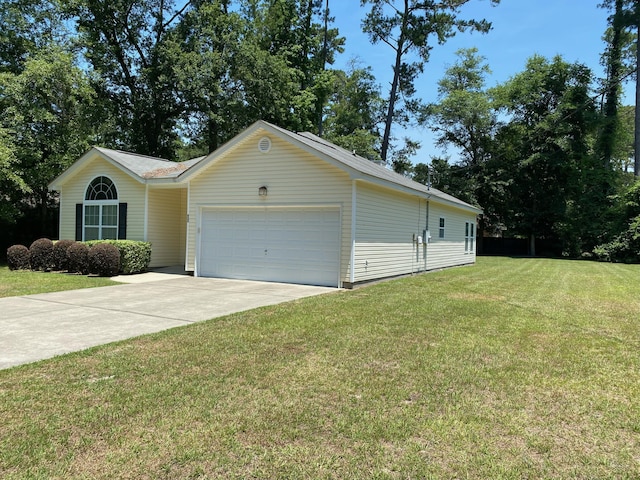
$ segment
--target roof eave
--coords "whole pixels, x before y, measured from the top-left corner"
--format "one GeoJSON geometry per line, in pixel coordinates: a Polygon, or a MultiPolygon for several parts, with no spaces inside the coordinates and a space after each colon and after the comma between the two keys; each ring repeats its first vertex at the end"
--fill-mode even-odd
{"type": "Polygon", "coordinates": [[[137,174],[113,159],[99,147],[94,146],[68,168],[61,174],[48,184],[48,189],[51,191],[60,191],[63,184],[76,174],[77,170],[85,163],[96,156],[99,156],[113,166],[127,174],[135,180],[142,184],[146,184],[146,180],[137,174]]]}

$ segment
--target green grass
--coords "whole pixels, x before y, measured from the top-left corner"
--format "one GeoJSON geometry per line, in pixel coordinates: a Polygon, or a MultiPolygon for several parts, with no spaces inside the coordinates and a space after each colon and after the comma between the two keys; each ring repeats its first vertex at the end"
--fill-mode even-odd
{"type": "Polygon", "coordinates": [[[237,314],[0,372],[0,478],[333,478],[365,479],[428,478],[518,479],[529,478],[640,478],[640,266],[536,259],[480,258],[477,265],[402,279],[237,314]]]}
{"type": "Polygon", "coordinates": [[[91,277],[80,275],[57,273],[34,272],[25,270],[13,271],[9,270],[5,265],[0,264],[0,298],[4,297],[43,293],[68,290],[113,285],[119,284],[107,278],[91,277]]]}

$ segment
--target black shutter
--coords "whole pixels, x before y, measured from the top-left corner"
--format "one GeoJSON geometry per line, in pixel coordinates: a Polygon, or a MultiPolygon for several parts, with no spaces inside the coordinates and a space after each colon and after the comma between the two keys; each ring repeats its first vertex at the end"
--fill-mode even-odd
{"type": "Polygon", "coordinates": [[[119,203],[118,238],[120,240],[126,239],[127,225],[127,203],[119,203]]]}
{"type": "Polygon", "coordinates": [[[83,205],[83,203],[76,204],[75,232],[75,241],[82,241],[83,235],[82,236],[83,230],[83,205]]]}

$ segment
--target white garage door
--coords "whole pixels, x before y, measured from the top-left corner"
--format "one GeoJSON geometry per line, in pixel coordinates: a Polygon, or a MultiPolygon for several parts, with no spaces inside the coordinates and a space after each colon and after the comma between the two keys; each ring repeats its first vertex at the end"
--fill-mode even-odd
{"type": "Polygon", "coordinates": [[[198,263],[198,275],[203,276],[258,280],[329,286],[338,286],[340,241],[340,214],[338,208],[262,208],[258,209],[240,208],[203,210],[201,227],[200,256],[198,263]]]}

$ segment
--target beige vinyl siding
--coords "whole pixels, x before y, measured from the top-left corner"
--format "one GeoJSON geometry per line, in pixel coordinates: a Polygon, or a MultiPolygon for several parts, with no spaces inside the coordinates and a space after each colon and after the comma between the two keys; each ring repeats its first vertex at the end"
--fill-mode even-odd
{"type": "Polygon", "coordinates": [[[426,201],[416,196],[406,195],[391,190],[357,182],[356,219],[355,273],[354,282],[358,282],[422,271],[426,269],[425,259],[426,246],[414,244],[414,235],[422,235],[426,222],[426,201]]]}
{"type": "Polygon", "coordinates": [[[428,247],[428,255],[427,266],[429,270],[434,269],[466,264],[474,263],[476,258],[474,241],[474,251],[471,253],[465,253],[465,222],[476,222],[476,214],[466,212],[462,210],[436,203],[432,200],[430,204],[429,218],[431,237],[431,242],[428,247]],[[438,237],[440,217],[445,219],[445,238],[443,239],[438,237]]]}
{"type": "Polygon", "coordinates": [[[184,265],[186,226],[186,188],[150,188],[148,194],[148,216],[147,237],[152,246],[152,255],[150,267],[184,265]]]}
{"type": "Polygon", "coordinates": [[[233,151],[193,179],[190,185],[187,269],[194,270],[197,244],[197,221],[201,208],[209,206],[336,206],[341,210],[341,242],[340,279],[348,281],[348,267],[350,251],[351,223],[351,181],[347,173],[286,142],[271,135],[272,144],[269,153],[261,153],[258,149],[258,142],[265,132],[258,132],[233,151]],[[262,186],[268,187],[268,195],[264,198],[258,197],[258,189],[262,186]]]}
{"type": "Polygon", "coordinates": [[[94,161],[90,162],[82,169],[62,185],[60,195],[60,230],[59,235],[60,239],[75,239],[75,205],[84,201],[87,186],[96,176],[107,176],[115,183],[118,194],[118,202],[127,204],[127,238],[134,240],[144,240],[144,216],[145,186],[135,180],[126,173],[112,165],[98,156],[94,161]]]}

